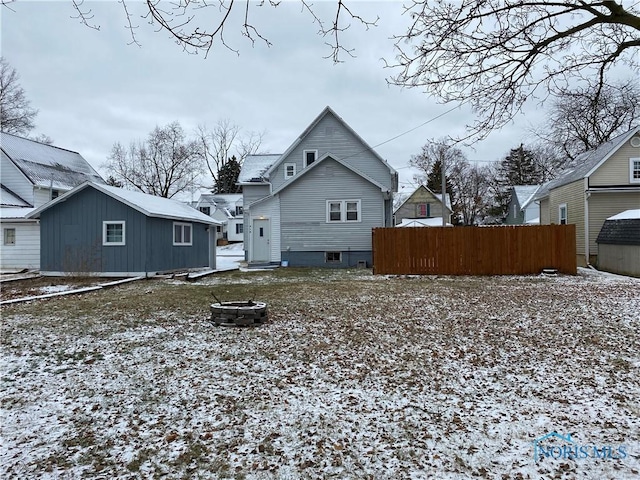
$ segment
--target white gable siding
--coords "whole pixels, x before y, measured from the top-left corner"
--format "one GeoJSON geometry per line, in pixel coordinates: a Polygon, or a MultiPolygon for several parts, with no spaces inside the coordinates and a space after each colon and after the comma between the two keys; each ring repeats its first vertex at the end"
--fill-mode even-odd
{"type": "Polygon", "coordinates": [[[593,187],[617,185],[634,185],[630,183],[629,164],[630,158],[635,158],[640,157],[640,147],[632,147],[629,140],[589,177],[589,186],[593,187]]]}
{"type": "Polygon", "coordinates": [[[298,181],[280,193],[282,251],[324,251],[371,250],[372,228],[384,226],[384,201],[380,189],[335,161],[327,159],[298,181]],[[326,218],[327,200],[361,200],[361,221],[352,223],[327,223],[326,218]]]}
{"type": "Polygon", "coordinates": [[[304,170],[303,159],[303,150],[318,150],[318,159],[329,153],[349,164],[359,171],[381,184],[387,186],[391,191],[392,187],[390,169],[339,121],[330,112],[320,121],[290,153],[287,157],[280,159],[278,167],[269,175],[275,192],[286,180],[284,174],[285,163],[295,163],[297,175],[304,170]]]}
{"type": "Polygon", "coordinates": [[[40,232],[39,225],[35,222],[1,222],[0,227],[0,257],[0,269],[24,269],[22,268],[36,269],[40,269],[40,232]],[[16,232],[15,245],[9,246],[4,246],[4,228],[15,228],[16,232]]]}
{"type": "Polygon", "coordinates": [[[1,183],[14,192],[27,202],[33,205],[33,187],[31,183],[4,153],[4,152],[1,153],[0,168],[0,179],[1,183]]]}

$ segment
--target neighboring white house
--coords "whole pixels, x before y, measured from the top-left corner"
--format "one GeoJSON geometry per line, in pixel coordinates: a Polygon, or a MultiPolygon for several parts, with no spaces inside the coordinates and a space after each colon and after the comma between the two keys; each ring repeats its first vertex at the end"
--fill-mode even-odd
{"type": "Polygon", "coordinates": [[[86,181],[104,184],[104,180],[79,153],[2,132],[0,132],[1,157],[0,162],[0,224],[2,231],[2,247],[0,251],[0,269],[40,269],[40,232],[38,220],[26,218],[33,210],[86,181]]]}
{"type": "Polygon", "coordinates": [[[218,221],[218,238],[227,240],[230,242],[243,242],[243,198],[242,194],[213,194],[210,189],[198,189],[190,192],[186,192],[175,198],[186,203],[218,221]]]}

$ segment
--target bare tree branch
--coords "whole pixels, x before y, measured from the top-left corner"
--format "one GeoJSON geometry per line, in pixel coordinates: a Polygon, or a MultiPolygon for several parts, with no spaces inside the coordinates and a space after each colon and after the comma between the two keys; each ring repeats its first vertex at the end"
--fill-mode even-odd
{"type": "Polygon", "coordinates": [[[35,127],[34,120],[39,110],[31,108],[30,102],[26,97],[24,89],[20,86],[19,81],[20,78],[16,70],[10,66],[8,62],[2,57],[0,57],[0,131],[18,135],[26,135],[35,127]]]}
{"type": "Polygon", "coordinates": [[[423,88],[444,102],[468,102],[479,117],[470,127],[468,139],[480,140],[493,130],[506,124],[519,112],[527,99],[539,94],[543,102],[549,95],[558,94],[577,79],[598,77],[598,84],[604,84],[611,67],[623,62],[635,73],[639,68],[635,47],[640,46],[640,18],[637,6],[624,7],[617,1],[586,2],[582,1],[487,0],[479,1],[413,0],[404,11],[413,21],[406,33],[396,36],[397,62],[386,65],[401,70],[389,81],[396,85],[423,88]]]}

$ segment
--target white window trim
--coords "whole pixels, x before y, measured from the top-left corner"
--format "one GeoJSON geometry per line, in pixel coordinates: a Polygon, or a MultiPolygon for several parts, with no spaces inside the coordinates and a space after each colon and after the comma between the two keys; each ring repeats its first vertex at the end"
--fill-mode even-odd
{"type": "Polygon", "coordinates": [[[359,199],[353,199],[339,200],[336,199],[332,200],[326,200],[326,223],[330,223],[334,224],[339,223],[359,223],[362,221],[361,200],[359,199]],[[330,220],[330,203],[340,203],[340,220],[330,220]],[[357,220],[347,220],[347,203],[357,203],[357,220]]]}
{"type": "Polygon", "coordinates": [[[15,246],[16,244],[16,228],[13,227],[3,228],[3,246],[15,246]],[[13,243],[9,243],[5,240],[7,240],[7,232],[9,231],[12,230],[13,232],[13,243]]]}
{"type": "Polygon", "coordinates": [[[178,222],[173,222],[172,234],[173,236],[173,246],[192,246],[193,242],[193,227],[192,223],[178,222]],[[184,227],[187,226],[190,228],[190,240],[188,243],[183,241],[181,242],[176,242],[175,233],[175,226],[182,226],[182,238],[184,238],[184,227]]]}
{"type": "Polygon", "coordinates": [[[629,182],[632,183],[640,183],[640,179],[635,179],[633,178],[634,164],[636,162],[640,162],[640,157],[636,157],[634,158],[630,158],[629,163],[629,182]]]}
{"type": "Polygon", "coordinates": [[[102,246],[126,246],[126,221],[103,221],[103,239],[102,246]],[[107,225],[122,225],[122,242],[107,242],[107,225]]]}
{"type": "Polygon", "coordinates": [[[315,160],[314,161],[315,163],[318,159],[318,150],[314,150],[310,149],[308,150],[303,150],[303,164],[305,168],[309,166],[309,164],[307,164],[307,153],[314,153],[315,160]]]}
{"type": "Polygon", "coordinates": [[[562,211],[563,207],[565,211],[565,224],[568,224],[568,210],[566,202],[558,205],[558,224],[562,224],[562,211]]]}
{"type": "Polygon", "coordinates": [[[296,174],[296,164],[294,163],[285,163],[284,166],[284,178],[287,179],[294,177],[296,174]],[[287,173],[288,167],[293,167],[293,171],[292,175],[288,175],[287,173]]]}

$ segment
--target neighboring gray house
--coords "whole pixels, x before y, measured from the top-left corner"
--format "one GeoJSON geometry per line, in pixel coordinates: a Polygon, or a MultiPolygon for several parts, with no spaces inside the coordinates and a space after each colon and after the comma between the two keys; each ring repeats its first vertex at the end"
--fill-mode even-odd
{"type": "Polygon", "coordinates": [[[596,240],[598,247],[598,269],[619,274],[640,277],[640,209],[628,210],[608,218],[604,223],[596,240]]]}
{"type": "Polygon", "coordinates": [[[519,185],[511,187],[510,196],[510,201],[508,207],[508,212],[504,223],[509,225],[518,224],[526,224],[539,223],[540,211],[539,204],[534,201],[535,194],[541,185],[519,185]]]}
{"type": "Polygon", "coordinates": [[[91,182],[86,182],[52,201],[34,210],[27,218],[40,219],[41,243],[41,274],[54,276],[72,273],[77,274],[93,274],[103,276],[148,276],[159,272],[204,267],[215,268],[216,240],[215,226],[218,222],[182,202],[91,182]]]}
{"type": "Polygon", "coordinates": [[[288,262],[288,266],[312,266],[347,267],[365,263],[370,265],[372,258],[372,228],[393,225],[392,212],[393,193],[397,191],[397,173],[348,125],[328,106],[317,117],[282,155],[255,155],[246,157],[238,181],[243,186],[244,224],[244,242],[246,259],[252,264],[288,262]]]}
{"type": "Polygon", "coordinates": [[[0,132],[1,157],[0,162],[0,226],[2,230],[2,247],[0,251],[0,269],[38,269],[40,265],[40,230],[37,220],[26,218],[33,210],[61,194],[86,181],[104,183],[103,179],[79,153],[6,133],[0,132]]]}

